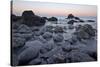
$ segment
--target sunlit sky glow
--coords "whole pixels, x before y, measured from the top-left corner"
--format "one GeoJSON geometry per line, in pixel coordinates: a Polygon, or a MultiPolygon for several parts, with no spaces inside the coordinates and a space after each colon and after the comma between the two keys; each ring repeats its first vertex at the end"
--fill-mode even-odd
{"type": "Polygon", "coordinates": [[[28,10],[32,10],[36,15],[45,16],[66,16],[71,13],[75,15],[76,16],[96,16],[97,14],[97,6],[93,5],[80,5],[70,4],[56,3],[43,2],[39,2],[27,1],[13,1],[13,14],[21,16],[23,11],[28,10]]]}

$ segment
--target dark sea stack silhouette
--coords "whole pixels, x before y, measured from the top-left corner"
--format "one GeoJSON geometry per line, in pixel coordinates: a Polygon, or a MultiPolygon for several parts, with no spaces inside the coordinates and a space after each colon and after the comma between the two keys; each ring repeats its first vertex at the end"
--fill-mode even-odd
{"type": "Polygon", "coordinates": [[[31,11],[25,11],[22,13],[23,23],[24,24],[28,25],[29,26],[40,26],[44,25],[46,21],[45,20],[45,19],[41,17],[36,15],[30,10],[31,11]]]}
{"type": "Polygon", "coordinates": [[[87,22],[96,22],[93,20],[87,20],[87,22]]]}
{"type": "Polygon", "coordinates": [[[52,18],[48,18],[48,21],[57,21],[59,20],[55,17],[50,17],[52,18]]]}
{"type": "Polygon", "coordinates": [[[68,19],[73,19],[74,17],[74,15],[73,14],[69,14],[67,18],[68,19]]]}

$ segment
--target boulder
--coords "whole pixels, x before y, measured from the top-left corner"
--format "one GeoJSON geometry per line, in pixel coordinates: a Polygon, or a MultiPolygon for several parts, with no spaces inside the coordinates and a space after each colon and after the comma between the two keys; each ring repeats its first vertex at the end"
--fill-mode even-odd
{"type": "Polygon", "coordinates": [[[84,20],[80,19],[79,22],[86,22],[84,20]]]}
{"type": "Polygon", "coordinates": [[[94,36],[95,36],[95,31],[91,25],[87,24],[84,25],[79,27],[79,29],[77,29],[77,31],[75,33],[79,39],[88,39],[94,36]]]}
{"type": "Polygon", "coordinates": [[[54,29],[54,32],[57,33],[63,33],[64,31],[64,29],[62,27],[58,26],[57,25],[54,29]]]}
{"type": "Polygon", "coordinates": [[[69,53],[69,56],[66,57],[69,58],[70,58],[70,62],[83,62],[94,61],[94,59],[87,54],[83,53],[79,51],[74,50],[69,53]]]}
{"type": "Polygon", "coordinates": [[[49,40],[52,38],[52,33],[48,32],[45,32],[42,36],[44,39],[49,40]]]}
{"type": "Polygon", "coordinates": [[[51,41],[48,41],[45,43],[44,44],[40,51],[42,54],[46,53],[54,48],[54,44],[53,40],[49,40],[51,41]]]}
{"type": "Polygon", "coordinates": [[[77,22],[75,20],[71,20],[66,23],[68,24],[72,24],[73,26],[74,22],[77,22]]]}
{"type": "Polygon", "coordinates": [[[33,31],[29,28],[31,27],[26,26],[28,25],[22,24],[18,27],[17,31],[18,29],[18,33],[31,33],[33,31]]]}
{"type": "Polygon", "coordinates": [[[80,18],[79,17],[75,17],[74,16],[75,20],[80,20],[80,18]]]}
{"type": "Polygon", "coordinates": [[[62,53],[58,53],[53,55],[53,59],[55,63],[65,63],[66,62],[65,58],[66,59],[65,55],[62,53]]]}
{"type": "Polygon", "coordinates": [[[61,48],[62,47],[56,47],[54,48],[50,51],[41,55],[40,57],[46,60],[51,57],[55,54],[59,52],[60,52],[61,48]]]}
{"type": "Polygon", "coordinates": [[[15,33],[14,32],[13,37],[17,37],[25,39],[27,41],[32,37],[32,33],[22,33],[24,34],[19,33],[15,33]]]}
{"type": "Polygon", "coordinates": [[[41,64],[42,60],[43,59],[37,58],[35,59],[34,59],[27,64],[32,65],[37,65],[41,64]]]}
{"type": "Polygon", "coordinates": [[[46,26],[45,30],[46,28],[46,32],[50,32],[53,33],[53,26],[46,26]]]}
{"type": "Polygon", "coordinates": [[[93,20],[87,20],[87,22],[96,22],[93,20]]]}
{"type": "Polygon", "coordinates": [[[20,25],[21,24],[17,23],[12,22],[12,29],[16,29],[17,30],[20,25]]]}
{"type": "Polygon", "coordinates": [[[91,36],[95,36],[95,31],[91,25],[87,24],[86,23],[83,27],[84,31],[86,32],[91,36]]]}
{"type": "Polygon", "coordinates": [[[30,47],[26,49],[22,52],[20,54],[18,57],[19,63],[19,65],[27,65],[31,60],[36,58],[37,56],[38,58],[39,50],[37,48],[33,47],[30,47]]]}
{"type": "Polygon", "coordinates": [[[43,19],[48,20],[48,18],[46,17],[42,17],[43,19]]]}
{"type": "Polygon", "coordinates": [[[59,20],[55,17],[50,17],[52,18],[48,18],[48,21],[57,21],[59,20]]]}
{"type": "Polygon", "coordinates": [[[59,34],[55,34],[53,37],[54,42],[62,42],[64,39],[63,35],[59,34]]]}
{"type": "Polygon", "coordinates": [[[12,37],[12,48],[16,48],[21,47],[25,45],[25,41],[27,41],[23,38],[19,37],[12,37]]]}
{"type": "Polygon", "coordinates": [[[40,50],[43,45],[43,43],[38,40],[33,40],[35,41],[29,41],[25,43],[25,46],[28,47],[35,48],[39,50],[40,50]]]}

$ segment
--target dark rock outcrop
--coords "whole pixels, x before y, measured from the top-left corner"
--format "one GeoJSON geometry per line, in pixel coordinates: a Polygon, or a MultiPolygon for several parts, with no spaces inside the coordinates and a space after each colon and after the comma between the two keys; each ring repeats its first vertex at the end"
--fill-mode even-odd
{"type": "Polygon", "coordinates": [[[93,20],[87,20],[87,22],[96,22],[93,20]]]}
{"type": "Polygon", "coordinates": [[[74,17],[74,15],[73,14],[69,14],[67,18],[68,19],[73,19],[74,17]]]}
{"type": "Polygon", "coordinates": [[[78,17],[73,17],[77,20],[80,20],[80,18],[78,17]]]}
{"type": "Polygon", "coordinates": [[[22,14],[23,24],[25,24],[29,26],[40,26],[44,25],[46,21],[45,22],[45,18],[44,20],[43,18],[36,15],[31,11],[24,11],[22,14]]]}
{"type": "Polygon", "coordinates": [[[42,17],[43,19],[48,20],[48,18],[46,17],[42,17]]]}
{"type": "Polygon", "coordinates": [[[55,17],[50,17],[52,18],[48,18],[48,21],[57,21],[59,20],[55,17]]]}
{"type": "Polygon", "coordinates": [[[74,20],[71,20],[66,23],[70,24],[74,24],[74,22],[78,22],[74,20]]]}
{"type": "Polygon", "coordinates": [[[21,19],[21,16],[17,16],[13,14],[11,14],[11,21],[15,21],[15,22],[21,19]]]}

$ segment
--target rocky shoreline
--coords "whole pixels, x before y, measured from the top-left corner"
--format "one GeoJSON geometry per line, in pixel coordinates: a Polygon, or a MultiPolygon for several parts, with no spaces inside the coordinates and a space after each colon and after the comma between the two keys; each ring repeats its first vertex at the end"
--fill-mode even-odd
{"type": "MultiPolygon", "coordinates": [[[[66,41],[63,34],[67,35],[68,33],[64,30],[68,30],[66,28],[58,26],[53,27],[53,26],[45,26],[46,20],[51,21],[57,21],[59,20],[55,17],[48,18],[46,17],[41,17],[36,15],[31,11],[24,11],[21,17],[17,16],[16,17],[13,13],[11,16],[12,28],[12,47],[11,45],[12,53],[12,59],[11,59],[13,67],[14,66],[31,65],[49,64],[64,63],[82,62],[97,61],[97,29],[94,29],[91,25],[87,24],[83,25],[79,25],[75,27],[72,25],[75,23],[82,22],[80,23],[84,23],[86,22],[78,17],[73,16],[75,15],[69,14],[68,17],[65,19],[70,20],[65,24],[69,24],[69,29],[75,29],[75,33],[74,31],[71,35],[71,38],[68,38],[66,41]]],[[[93,20],[86,20],[89,22],[96,22],[93,20]]]]}

